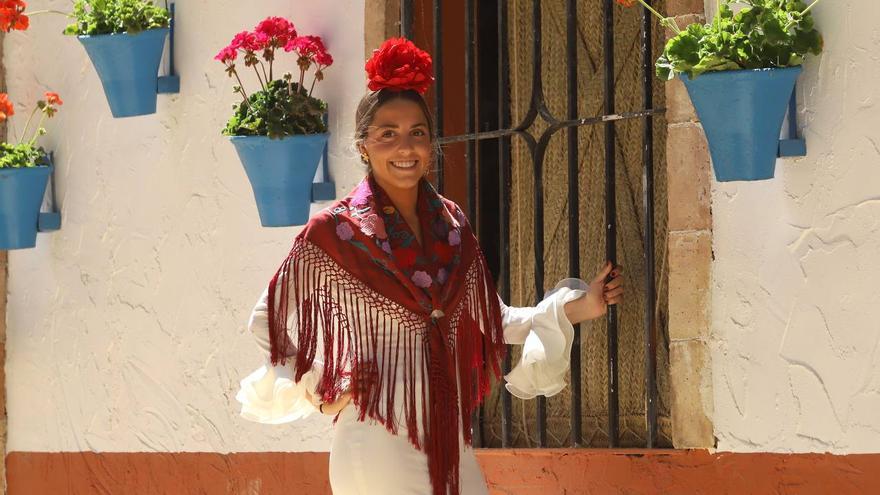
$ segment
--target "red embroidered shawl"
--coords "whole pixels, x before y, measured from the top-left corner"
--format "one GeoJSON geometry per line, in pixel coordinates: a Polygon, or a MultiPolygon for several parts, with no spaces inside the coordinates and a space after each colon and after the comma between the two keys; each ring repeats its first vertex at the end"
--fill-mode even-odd
{"type": "Polygon", "coordinates": [[[489,366],[497,379],[501,376],[499,364],[505,353],[499,299],[484,257],[466,219],[458,205],[440,196],[426,179],[421,181],[417,208],[423,237],[421,246],[384,192],[369,175],[346,197],[314,217],[296,238],[293,247],[269,285],[269,318],[272,364],[284,363],[286,358],[295,355],[295,378],[298,382],[314,365],[319,333],[324,342],[323,371],[316,390],[325,402],[336,400],[350,379],[353,402],[358,409],[360,422],[369,415],[397,435],[398,420],[395,416],[395,375],[403,374],[404,415],[410,443],[427,454],[433,495],[459,494],[459,430],[467,445],[471,445],[471,413],[490,391],[489,366]],[[421,383],[423,410],[415,411],[415,382],[421,383]],[[419,413],[427,430],[421,445],[415,414],[419,413]],[[294,343],[286,331],[288,314],[294,319],[294,343]],[[421,352],[419,370],[414,352],[421,352]]]}

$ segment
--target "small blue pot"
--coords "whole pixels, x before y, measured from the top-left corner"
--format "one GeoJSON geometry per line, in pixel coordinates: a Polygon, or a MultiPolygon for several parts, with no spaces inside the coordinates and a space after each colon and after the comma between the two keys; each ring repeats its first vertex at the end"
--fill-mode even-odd
{"type": "Polygon", "coordinates": [[[158,73],[166,37],[169,32],[169,28],[157,28],[134,34],[123,33],[117,34],[78,37],[92,61],[103,86],[113,117],[119,118],[151,114],[156,112],[158,73]]]}
{"type": "Polygon", "coordinates": [[[304,225],[309,219],[312,189],[312,185],[329,133],[291,136],[280,139],[273,139],[263,136],[234,136],[229,139],[235,147],[252,186],[262,225],[268,227],[304,225]]]}
{"type": "Polygon", "coordinates": [[[712,72],[701,75],[692,80],[681,75],[706,134],[716,178],[719,182],[769,179],[773,177],[778,151],[781,128],[796,80],[802,69],[798,66],[786,68],[712,72]]]}
{"type": "Polygon", "coordinates": [[[49,165],[26,168],[0,168],[0,250],[22,249],[35,247],[41,206],[52,169],[49,165]]]}

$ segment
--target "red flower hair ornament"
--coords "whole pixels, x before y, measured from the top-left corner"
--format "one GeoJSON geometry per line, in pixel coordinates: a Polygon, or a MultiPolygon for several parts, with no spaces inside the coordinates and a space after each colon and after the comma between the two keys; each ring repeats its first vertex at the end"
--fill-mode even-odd
{"type": "Polygon", "coordinates": [[[368,88],[373,91],[387,89],[395,91],[413,90],[423,95],[434,81],[431,56],[425,51],[419,48],[404,37],[387,39],[379,49],[373,51],[373,56],[365,63],[365,69],[368,75],[368,88]]]}

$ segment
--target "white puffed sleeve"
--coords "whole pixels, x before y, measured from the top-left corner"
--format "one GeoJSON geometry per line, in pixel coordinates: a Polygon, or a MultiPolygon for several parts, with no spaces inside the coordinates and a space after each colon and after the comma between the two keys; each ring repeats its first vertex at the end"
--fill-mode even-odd
{"type": "MultiPolygon", "coordinates": [[[[268,288],[263,292],[252,313],[248,326],[265,358],[265,364],[242,380],[236,398],[241,404],[241,416],[247,420],[267,424],[277,424],[289,422],[309,416],[319,410],[306,396],[306,390],[318,401],[315,391],[322,372],[322,364],[317,358],[311,369],[303,375],[298,383],[294,381],[294,359],[288,359],[284,365],[272,365],[270,359],[270,344],[268,314],[268,288]]],[[[288,326],[295,323],[295,318],[288,318],[288,326]]]]}
{"type": "Polygon", "coordinates": [[[506,382],[505,387],[513,395],[522,399],[531,399],[538,395],[550,397],[561,391],[566,385],[565,376],[569,369],[574,330],[565,313],[564,307],[566,303],[584,296],[589,285],[578,279],[565,279],[535,307],[508,307],[502,302],[502,318],[505,342],[509,344],[523,344],[522,356],[511,372],[504,376],[506,382]]]}

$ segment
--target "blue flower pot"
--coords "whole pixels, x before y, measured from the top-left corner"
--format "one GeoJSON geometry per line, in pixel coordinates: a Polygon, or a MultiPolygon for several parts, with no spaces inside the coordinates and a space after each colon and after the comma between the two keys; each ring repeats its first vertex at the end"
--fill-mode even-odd
{"type": "Polygon", "coordinates": [[[78,37],[92,61],[103,86],[113,117],[117,118],[151,114],[156,112],[158,73],[166,37],[169,32],[169,28],[157,28],[134,34],[123,33],[117,34],[78,37]]]}
{"type": "Polygon", "coordinates": [[[262,225],[268,227],[304,225],[309,219],[312,189],[312,185],[329,133],[291,136],[280,139],[273,139],[263,136],[234,136],[230,138],[240,158],[252,186],[262,225]]]}
{"type": "Polygon", "coordinates": [[[26,168],[0,168],[0,250],[22,249],[35,247],[41,206],[52,169],[49,165],[26,168]]]}
{"type": "Polygon", "coordinates": [[[802,69],[798,66],[787,68],[712,72],[701,75],[692,80],[682,76],[684,82],[706,134],[716,178],[719,182],[769,179],[773,177],[779,146],[781,128],[796,80],[802,69]]]}

